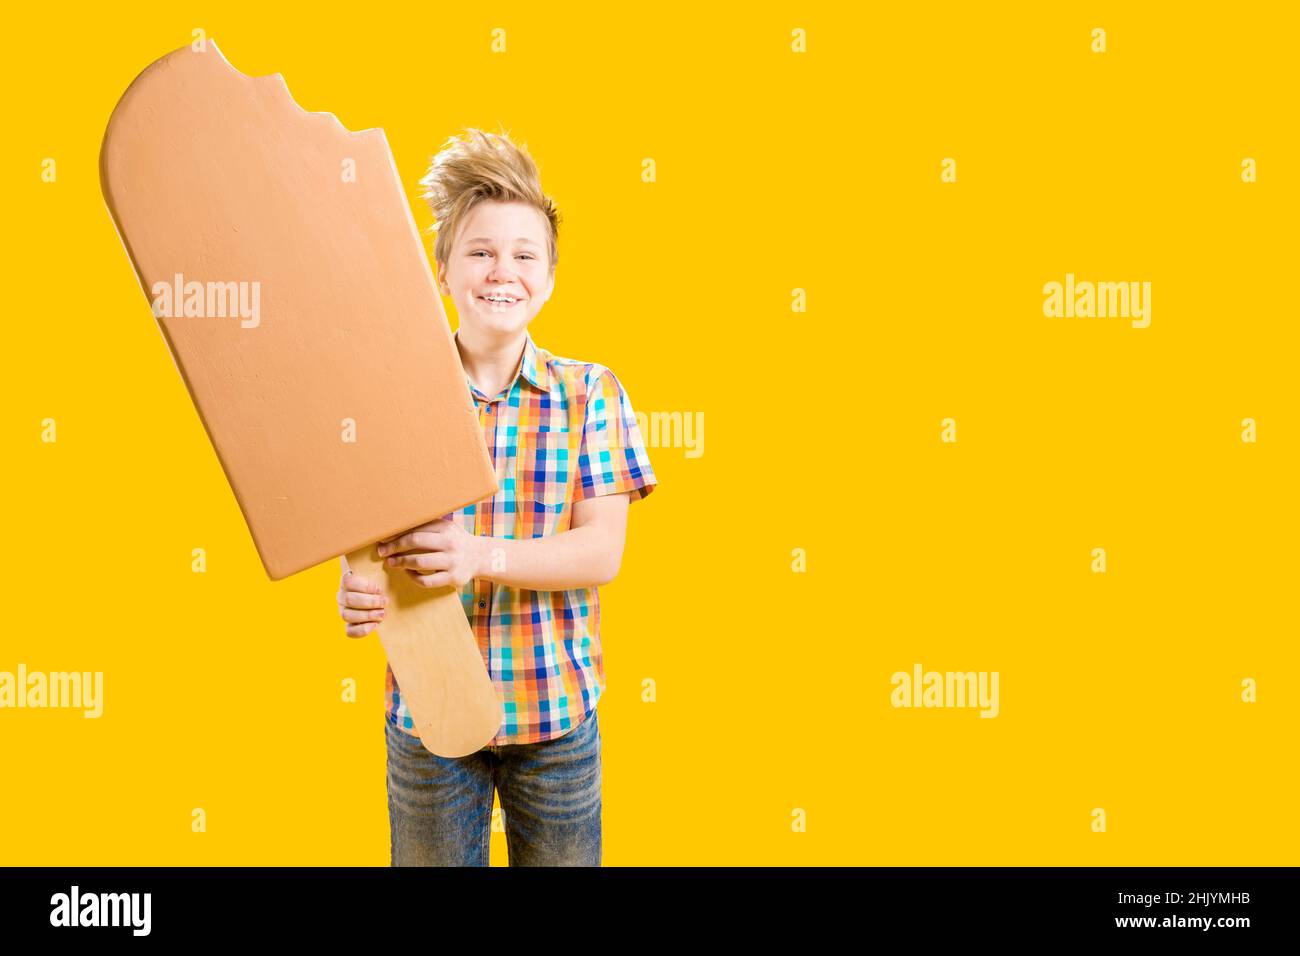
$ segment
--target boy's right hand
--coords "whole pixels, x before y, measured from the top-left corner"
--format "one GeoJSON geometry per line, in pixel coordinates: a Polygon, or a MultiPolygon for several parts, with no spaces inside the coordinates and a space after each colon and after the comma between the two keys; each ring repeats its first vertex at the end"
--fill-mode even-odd
{"type": "Polygon", "coordinates": [[[365,636],[384,620],[387,600],[382,584],[371,583],[349,570],[344,573],[338,595],[340,613],[346,625],[346,635],[355,638],[365,636]]]}

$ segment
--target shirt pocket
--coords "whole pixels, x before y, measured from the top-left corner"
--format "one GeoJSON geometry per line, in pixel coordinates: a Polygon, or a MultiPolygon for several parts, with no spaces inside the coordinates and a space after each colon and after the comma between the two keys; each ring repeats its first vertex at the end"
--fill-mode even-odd
{"type": "Polygon", "coordinates": [[[573,433],[567,430],[555,430],[520,432],[519,439],[517,478],[517,497],[523,512],[551,518],[558,516],[568,502],[570,485],[574,477],[575,465],[570,444],[573,433]]]}

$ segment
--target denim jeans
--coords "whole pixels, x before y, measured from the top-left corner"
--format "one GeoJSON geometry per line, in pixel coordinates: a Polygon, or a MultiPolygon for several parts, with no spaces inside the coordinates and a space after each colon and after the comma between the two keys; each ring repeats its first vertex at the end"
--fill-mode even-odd
{"type": "Polygon", "coordinates": [[[539,743],[487,746],[462,758],[442,758],[427,751],[419,740],[385,720],[387,747],[387,779],[392,866],[488,866],[494,789],[499,793],[510,866],[599,866],[601,861],[601,759],[597,710],[563,736],[539,743]]]}

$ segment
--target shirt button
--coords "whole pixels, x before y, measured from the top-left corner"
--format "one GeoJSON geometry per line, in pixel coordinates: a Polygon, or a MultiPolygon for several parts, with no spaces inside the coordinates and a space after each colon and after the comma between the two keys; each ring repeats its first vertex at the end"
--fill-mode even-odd
{"type": "Polygon", "coordinates": [[[486,603],[483,599],[479,601],[479,606],[480,608],[484,608],[486,607],[486,603]]]}

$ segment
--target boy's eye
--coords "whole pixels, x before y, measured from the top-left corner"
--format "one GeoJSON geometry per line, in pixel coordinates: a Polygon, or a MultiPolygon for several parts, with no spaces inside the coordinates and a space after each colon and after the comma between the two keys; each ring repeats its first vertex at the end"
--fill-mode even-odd
{"type": "MultiPolygon", "coordinates": [[[[472,256],[476,256],[480,254],[491,254],[484,250],[478,250],[471,253],[472,256]]],[[[520,254],[519,258],[532,259],[536,257],[526,254],[520,254]]]]}

